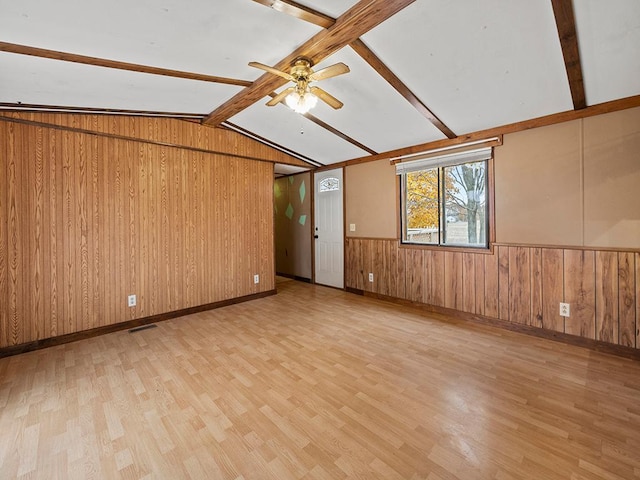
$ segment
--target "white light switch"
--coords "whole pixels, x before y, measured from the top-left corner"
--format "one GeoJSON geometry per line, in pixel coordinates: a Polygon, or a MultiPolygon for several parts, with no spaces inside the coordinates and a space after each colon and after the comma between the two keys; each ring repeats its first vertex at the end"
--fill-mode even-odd
{"type": "Polygon", "coordinates": [[[352,223],[349,225],[349,229],[351,232],[355,232],[356,230],[356,224],[352,223]]]}

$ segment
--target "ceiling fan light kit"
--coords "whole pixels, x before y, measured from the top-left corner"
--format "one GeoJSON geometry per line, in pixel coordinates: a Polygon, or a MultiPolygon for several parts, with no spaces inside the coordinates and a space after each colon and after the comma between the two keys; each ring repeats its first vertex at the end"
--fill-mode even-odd
{"type": "Polygon", "coordinates": [[[306,57],[298,57],[294,61],[289,74],[278,69],[256,62],[250,62],[249,65],[279,76],[293,82],[296,86],[289,87],[279,93],[266,103],[267,106],[274,106],[284,101],[286,105],[297,113],[304,114],[314,107],[319,99],[335,109],[341,108],[343,103],[322,89],[316,86],[310,87],[309,83],[334,77],[349,72],[348,66],[343,63],[338,63],[315,72],[312,68],[314,62],[306,57]]]}
{"type": "Polygon", "coordinates": [[[307,89],[307,90],[300,94],[296,91],[291,92],[286,96],[285,101],[288,107],[295,111],[297,113],[303,114],[307,113],[310,109],[315,107],[317,103],[318,98],[307,89]]]}

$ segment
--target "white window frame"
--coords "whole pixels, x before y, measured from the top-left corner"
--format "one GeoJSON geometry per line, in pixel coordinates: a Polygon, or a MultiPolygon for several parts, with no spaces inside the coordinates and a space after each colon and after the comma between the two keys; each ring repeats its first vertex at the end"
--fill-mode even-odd
{"type": "Polygon", "coordinates": [[[492,196],[489,191],[491,183],[489,179],[490,167],[489,163],[492,159],[493,153],[491,146],[459,152],[436,155],[426,155],[406,161],[396,163],[396,175],[400,176],[401,186],[400,212],[401,226],[401,244],[431,247],[482,249],[489,249],[490,243],[490,229],[491,223],[490,219],[491,211],[489,207],[489,201],[492,196]],[[444,204],[442,192],[438,191],[438,209],[439,227],[437,232],[438,238],[437,242],[423,242],[411,241],[407,237],[406,202],[406,174],[423,170],[438,169],[438,180],[439,190],[443,180],[443,168],[481,161],[485,161],[485,244],[458,244],[446,242],[446,235],[447,223],[444,218],[444,204]]]}

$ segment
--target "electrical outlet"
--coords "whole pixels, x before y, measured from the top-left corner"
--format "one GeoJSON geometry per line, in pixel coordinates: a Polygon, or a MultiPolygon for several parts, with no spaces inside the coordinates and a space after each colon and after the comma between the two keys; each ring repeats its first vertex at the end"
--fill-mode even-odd
{"type": "Polygon", "coordinates": [[[260,275],[256,274],[254,276],[254,284],[258,284],[259,282],[259,276],[260,275]]]}
{"type": "Polygon", "coordinates": [[[137,298],[135,294],[128,296],[128,307],[132,307],[136,306],[137,302],[137,298]]]}
{"type": "Polygon", "coordinates": [[[571,316],[570,315],[570,304],[568,303],[561,303],[563,302],[560,303],[559,312],[560,316],[567,317],[571,316]]]}
{"type": "Polygon", "coordinates": [[[374,282],[374,277],[373,273],[369,273],[369,282],[374,282]]]}

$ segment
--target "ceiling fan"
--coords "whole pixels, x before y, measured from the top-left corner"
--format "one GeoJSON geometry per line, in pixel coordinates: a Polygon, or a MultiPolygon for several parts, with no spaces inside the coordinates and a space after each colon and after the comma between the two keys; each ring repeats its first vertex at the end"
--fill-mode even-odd
{"type": "Polygon", "coordinates": [[[298,113],[306,113],[316,105],[318,98],[333,108],[338,109],[342,107],[343,103],[324,90],[316,86],[310,86],[309,83],[334,77],[349,72],[349,67],[341,62],[314,72],[312,60],[306,57],[298,57],[294,61],[289,73],[274,68],[257,62],[250,62],[249,66],[255,67],[284,78],[295,83],[295,86],[288,87],[273,97],[266,105],[274,106],[284,100],[289,107],[298,113]]]}

